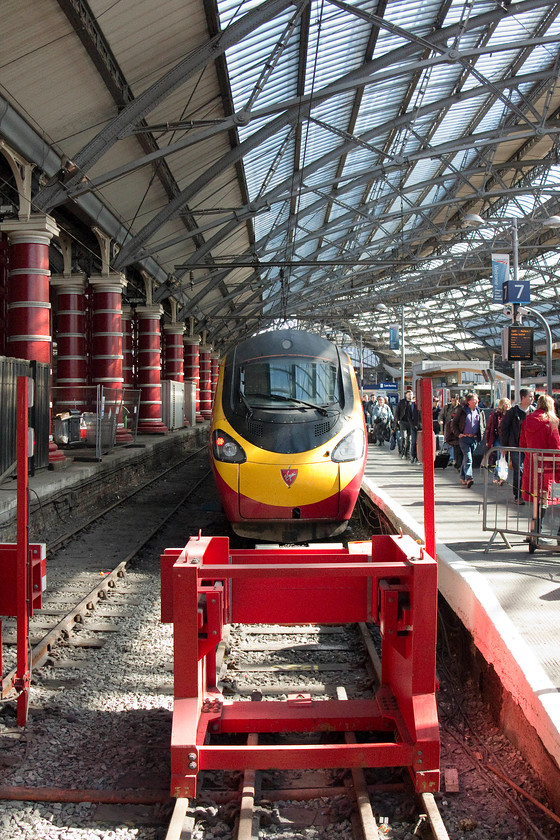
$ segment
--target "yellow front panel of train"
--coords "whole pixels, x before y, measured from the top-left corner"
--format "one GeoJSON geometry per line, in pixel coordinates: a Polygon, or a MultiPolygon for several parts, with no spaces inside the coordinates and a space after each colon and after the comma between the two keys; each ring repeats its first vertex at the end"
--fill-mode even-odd
{"type": "Polygon", "coordinates": [[[287,457],[284,463],[267,464],[254,462],[241,464],[239,470],[240,514],[245,516],[244,501],[246,497],[257,502],[292,508],[319,503],[339,493],[339,475],[338,464],[326,459],[317,463],[297,463],[297,458],[290,461],[287,457]]]}

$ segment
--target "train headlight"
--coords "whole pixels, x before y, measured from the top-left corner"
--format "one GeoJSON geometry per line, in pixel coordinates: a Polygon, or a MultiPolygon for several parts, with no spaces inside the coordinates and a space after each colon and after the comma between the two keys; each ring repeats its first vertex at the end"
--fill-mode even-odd
{"type": "Polygon", "coordinates": [[[213,454],[215,459],[219,461],[231,463],[242,463],[246,461],[246,455],[242,447],[228,434],[220,430],[213,431],[213,454]]]}
{"type": "Polygon", "coordinates": [[[334,449],[331,456],[332,461],[337,462],[344,462],[356,460],[362,458],[364,453],[365,439],[364,433],[362,429],[356,428],[340,441],[334,449]]]}

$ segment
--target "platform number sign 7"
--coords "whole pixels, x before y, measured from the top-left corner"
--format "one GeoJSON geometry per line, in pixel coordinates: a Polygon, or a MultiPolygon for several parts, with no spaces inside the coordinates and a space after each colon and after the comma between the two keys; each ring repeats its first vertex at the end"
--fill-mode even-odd
{"type": "Polygon", "coordinates": [[[520,280],[514,281],[508,279],[504,285],[504,303],[525,304],[530,303],[530,285],[529,280],[520,280]]]}

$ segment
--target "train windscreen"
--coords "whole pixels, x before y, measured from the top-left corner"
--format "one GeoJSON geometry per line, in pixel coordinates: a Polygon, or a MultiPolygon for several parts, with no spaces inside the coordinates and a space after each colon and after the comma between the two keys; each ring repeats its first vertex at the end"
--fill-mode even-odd
{"type": "Polygon", "coordinates": [[[315,358],[311,359],[290,357],[263,359],[248,362],[240,368],[240,389],[248,403],[254,406],[262,406],[268,403],[278,408],[278,402],[285,401],[288,408],[290,403],[324,407],[339,402],[338,368],[331,362],[315,358]]]}

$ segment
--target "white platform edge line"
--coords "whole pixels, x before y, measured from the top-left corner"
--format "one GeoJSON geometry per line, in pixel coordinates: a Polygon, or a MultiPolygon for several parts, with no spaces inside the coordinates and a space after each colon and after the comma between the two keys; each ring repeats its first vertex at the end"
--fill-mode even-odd
{"type": "MultiPolygon", "coordinates": [[[[438,589],[472,635],[476,646],[487,662],[493,666],[503,685],[522,709],[528,722],[533,726],[551,756],[560,767],[560,693],[536,659],[534,654],[519,633],[481,573],[467,563],[444,543],[436,542],[438,565],[438,589]]],[[[364,477],[361,490],[404,532],[425,543],[424,528],[397,502],[368,478],[364,477]]]]}

